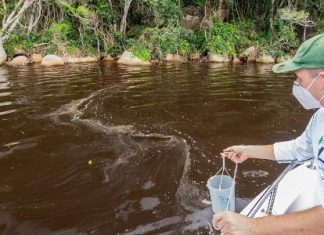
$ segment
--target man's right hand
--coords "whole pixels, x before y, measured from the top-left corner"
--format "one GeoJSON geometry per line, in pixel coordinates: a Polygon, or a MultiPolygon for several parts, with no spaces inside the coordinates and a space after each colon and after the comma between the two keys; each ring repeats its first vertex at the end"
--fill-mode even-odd
{"type": "Polygon", "coordinates": [[[241,163],[250,158],[262,159],[275,160],[273,145],[237,145],[226,148],[223,151],[224,156],[236,163],[241,163]]]}
{"type": "Polygon", "coordinates": [[[224,156],[236,163],[241,163],[248,159],[249,158],[248,147],[249,146],[243,145],[235,145],[237,146],[232,146],[225,149],[223,151],[224,156]]]}

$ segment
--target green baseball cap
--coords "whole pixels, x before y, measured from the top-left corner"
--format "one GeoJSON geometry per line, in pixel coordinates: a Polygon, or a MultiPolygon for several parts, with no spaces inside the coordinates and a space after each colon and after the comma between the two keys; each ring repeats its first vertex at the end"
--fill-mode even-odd
{"type": "Polygon", "coordinates": [[[297,51],[294,57],[290,60],[285,61],[281,63],[277,64],[272,67],[273,72],[278,73],[285,73],[295,71],[302,68],[324,68],[324,34],[320,34],[313,37],[303,42],[299,49],[297,51]]]}

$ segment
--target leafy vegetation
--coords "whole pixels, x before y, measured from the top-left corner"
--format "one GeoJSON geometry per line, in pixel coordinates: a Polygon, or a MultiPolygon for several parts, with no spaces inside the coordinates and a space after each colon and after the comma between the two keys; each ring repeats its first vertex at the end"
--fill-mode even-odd
{"type": "Polygon", "coordinates": [[[212,52],[223,55],[230,55],[232,56],[237,55],[238,49],[238,48],[248,44],[249,41],[246,36],[241,33],[238,26],[230,23],[217,22],[211,27],[210,32],[208,47],[209,51],[212,52]]]}
{"type": "Polygon", "coordinates": [[[22,49],[33,52],[67,54],[110,54],[117,57],[125,50],[131,50],[135,55],[144,60],[157,59],[164,59],[168,53],[180,54],[185,57],[195,54],[204,55],[208,52],[212,52],[223,55],[236,56],[249,46],[256,45],[260,54],[269,54],[275,57],[291,53],[295,50],[302,41],[316,33],[324,33],[324,3],[319,0],[307,0],[303,1],[293,0],[251,0],[247,1],[237,0],[133,0],[116,1],[108,0],[55,0],[51,1],[43,0],[3,0],[0,9],[0,18],[2,25],[0,32],[6,49],[8,53],[13,53],[15,49],[22,49]],[[183,23],[189,13],[189,19],[196,19],[196,26],[189,26],[183,23]]]}

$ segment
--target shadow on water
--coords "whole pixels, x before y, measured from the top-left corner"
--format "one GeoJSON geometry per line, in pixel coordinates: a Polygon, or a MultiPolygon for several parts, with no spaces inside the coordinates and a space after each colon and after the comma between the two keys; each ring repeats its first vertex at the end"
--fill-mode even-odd
{"type": "MultiPolygon", "coordinates": [[[[190,233],[212,234],[210,223],[212,215],[205,181],[220,167],[220,159],[215,157],[224,147],[234,144],[263,144],[295,137],[301,132],[310,114],[299,109],[290,94],[291,81],[272,75],[271,66],[227,66],[216,64],[186,64],[147,67],[143,68],[118,66],[114,64],[90,64],[50,68],[33,67],[4,69],[0,70],[0,125],[3,130],[0,134],[0,207],[0,233],[9,234],[159,234],[190,233]]],[[[241,202],[256,195],[283,169],[275,163],[253,160],[240,166],[236,193],[241,202]]]]}

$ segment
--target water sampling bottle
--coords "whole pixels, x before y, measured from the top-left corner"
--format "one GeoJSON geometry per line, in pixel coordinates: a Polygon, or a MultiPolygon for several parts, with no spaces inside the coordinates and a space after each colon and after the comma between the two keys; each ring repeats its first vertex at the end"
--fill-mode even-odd
{"type": "Polygon", "coordinates": [[[225,211],[235,211],[235,182],[237,170],[237,165],[236,163],[234,174],[234,178],[231,177],[226,168],[225,163],[225,158],[224,154],[221,154],[221,155],[223,159],[223,165],[221,169],[213,176],[209,178],[207,182],[207,186],[209,190],[212,204],[212,208],[214,213],[217,213],[225,211]]]}

